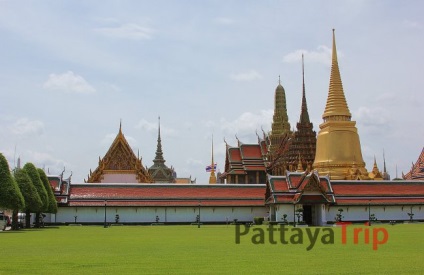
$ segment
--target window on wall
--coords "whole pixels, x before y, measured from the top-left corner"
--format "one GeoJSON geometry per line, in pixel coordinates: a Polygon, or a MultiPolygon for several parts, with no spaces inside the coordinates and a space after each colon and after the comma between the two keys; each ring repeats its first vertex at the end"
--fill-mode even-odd
{"type": "Polygon", "coordinates": [[[266,173],[264,172],[260,172],[259,175],[259,182],[257,183],[265,184],[266,182],[266,173]]]}
{"type": "Polygon", "coordinates": [[[248,172],[248,184],[255,184],[256,182],[256,172],[248,172]]]}

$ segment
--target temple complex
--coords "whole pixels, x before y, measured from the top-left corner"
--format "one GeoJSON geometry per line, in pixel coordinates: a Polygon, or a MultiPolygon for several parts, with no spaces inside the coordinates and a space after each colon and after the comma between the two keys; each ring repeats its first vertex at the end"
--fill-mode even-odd
{"type": "Polygon", "coordinates": [[[314,163],[316,148],[316,133],[313,129],[313,125],[310,121],[307,105],[306,96],[304,74],[304,69],[303,54],[302,57],[302,96],[301,111],[299,121],[296,125],[297,129],[294,133],[291,140],[286,158],[288,166],[289,171],[312,171],[312,164],[314,163]]]}
{"type": "Polygon", "coordinates": [[[412,165],[411,169],[406,175],[402,175],[403,179],[408,180],[424,180],[424,146],[422,150],[422,151],[415,164],[413,162],[412,165]]]}
{"type": "Polygon", "coordinates": [[[159,120],[158,131],[157,146],[155,159],[153,161],[154,164],[148,169],[148,173],[150,174],[153,179],[154,183],[175,183],[176,174],[173,168],[172,167],[170,168],[165,165],[165,160],[163,156],[160,131],[160,117],[157,119],[159,120]]]}
{"type": "Polygon", "coordinates": [[[122,127],[120,123],[119,131],[115,139],[106,154],[101,160],[100,156],[98,166],[92,173],[91,168],[86,182],[89,183],[150,183],[154,181],[146,169],[142,164],[141,158],[136,157],[122,132],[122,127]]]}
{"type": "MultiPolygon", "coordinates": [[[[96,170],[90,173],[87,183],[74,183],[60,175],[48,175],[59,205],[57,214],[50,214],[45,218],[54,223],[67,223],[106,224],[119,218],[120,223],[135,224],[172,223],[228,223],[229,221],[251,223],[255,217],[263,217],[271,221],[285,224],[303,222],[309,225],[325,225],[341,222],[370,223],[376,220],[390,223],[424,221],[424,147],[420,156],[402,181],[396,180],[391,181],[386,169],[385,156],[383,173],[378,169],[376,158],[370,173],[365,168],[358,133],[346,102],[338,66],[334,30],[333,31],[333,50],[329,92],[320,130],[316,142],[316,153],[313,161],[315,134],[308,114],[303,76],[302,105],[297,131],[291,134],[285,102],[285,93],[280,81],[275,93],[275,107],[272,130],[268,136],[265,131],[255,144],[244,144],[237,137],[237,146],[230,146],[226,141],[225,172],[218,174],[219,180],[227,184],[216,184],[212,141],[212,157],[209,184],[150,184],[167,176],[154,178],[148,171],[174,171],[164,165],[159,126],[156,155],[153,166],[147,171],[132,151],[120,129],[117,136],[96,170]]],[[[191,176],[183,181],[193,183],[191,176]]]]}
{"type": "Polygon", "coordinates": [[[332,179],[342,180],[361,179],[359,180],[369,179],[368,175],[362,155],[360,141],[356,126],[356,122],[351,120],[351,114],[348,107],[344,93],[338,64],[335,38],[335,34],[333,29],[332,62],[329,90],[325,110],[322,117],[324,121],[320,126],[320,131],[317,138],[315,161],[314,160],[313,168],[323,175],[328,175],[332,179]]]}

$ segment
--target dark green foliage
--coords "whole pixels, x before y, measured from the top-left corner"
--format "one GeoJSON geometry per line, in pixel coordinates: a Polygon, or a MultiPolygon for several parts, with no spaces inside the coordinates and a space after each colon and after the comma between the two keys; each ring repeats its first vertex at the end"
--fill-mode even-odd
{"type": "Polygon", "coordinates": [[[49,202],[47,193],[41,180],[38,172],[36,167],[31,163],[26,163],[23,168],[28,174],[33,184],[36,189],[38,194],[40,197],[42,203],[38,209],[33,209],[34,212],[40,212],[47,211],[49,206],[49,202]]]}
{"type": "Polygon", "coordinates": [[[34,212],[39,211],[41,204],[42,206],[42,202],[39,195],[38,195],[37,191],[32,182],[26,170],[22,169],[18,169],[15,173],[15,179],[21,191],[25,201],[25,211],[34,212]]]}
{"type": "Polygon", "coordinates": [[[10,172],[8,163],[5,157],[0,152],[0,204],[1,208],[16,209],[23,209],[25,206],[24,199],[21,193],[19,188],[13,178],[10,172]]]}
{"type": "Polygon", "coordinates": [[[40,176],[40,178],[46,190],[48,195],[49,205],[48,210],[47,208],[46,212],[51,213],[57,213],[57,203],[56,199],[54,195],[53,189],[48,180],[47,176],[43,170],[39,168],[37,170],[40,176]]]}
{"type": "Polygon", "coordinates": [[[257,225],[261,225],[263,223],[264,219],[264,217],[254,217],[254,223],[257,225]]]}

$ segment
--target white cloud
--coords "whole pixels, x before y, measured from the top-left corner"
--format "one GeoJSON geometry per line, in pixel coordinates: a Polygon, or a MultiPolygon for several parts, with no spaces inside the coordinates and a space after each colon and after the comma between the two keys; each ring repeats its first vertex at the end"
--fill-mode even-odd
{"type": "Polygon", "coordinates": [[[25,135],[40,135],[42,134],[44,130],[44,123],[38,120],[31,120],[27,118],[20,118],[11,126],[11,130],[14,134],[22,136],[25,135]]]}
{"type": "Polygon", "coordinates": [[[408,20],[404,20],[403,23],[404,26],[408,28],[421,28],[421,24],[415,21],[408,20]]]}
{"type": "Polygon", "coordinates": [[[353,112],[352,120],[357,121],[360,131],[364,130],[366,132],[373,134],[381,134],[383,131],[387,134],[391,132],[389,131],[391,118],[389,111],[385,109],[380,107],[376,107],[370,108],[362,106],[357,111],[353,112]]]}
{"type": "Polygon", "coordinates": [[[44,88],[48,90],[65,92],[68,93],[75,93],[88,94],[96,92],[96,91],[82,76],[78,75],[71,71],[61,74],[50,74],[48,79],[43,85],[44,88]]]}
{"type": "Polygon", "coordinates": [[[239,81],[251,81],[264,78],[258,72],[254,70],[249,70],[251,71],[240,73],[234,74],[234,73],[230,75],[230,77],[232,80],[239,81]]]}
{"type": "Polygon", "coordinates": [[[154,30],[150,28],[141,26],[137,24],[133,23],[126,23],[128,24],[123,24],[119,26],[114,27],[110,27],[96,28],[95,31],[106,36],[113,38],[125,39],[138,40],[146,40],[151,39],[154,32],[154,30]]]}
{"type": "MultiPolygon", "coordinates": [[[[330,65],[331,63],[332,49],[324,45],[319,45],[315,51],[310,51],[303,49],[299,49],[287,54],[283,57],[283,62],[288,63],[296,63],[300,62],[302,58],[302,54],[304,54],[305,61],[309,62],[322,63],[320,64],[330,65]]],[[[342,57],[343,53],[339,51],[337,51],[338,57],[342,57]]]]}
{"type": "Polygon", "coordinates": [[[221,118],[220,122],[220,126],[224,134],[233,138],[236,134],[239,139],[247,139],[239,141],[246,142],[254,142],[257,138],[255,133],[261,129],[265,125],[269,125],[270,120],[272,122],[273,110],[263,110],[256,114],[250,112],[246,112],[240,115],[239,117],[232,121],[228,121],[224,118],[221,118]]]}
{"type": "MultiPolygon", "coordinates": [[[[150,122],[144,119],[142,119],[136,124],[135,128],[144,130],[148,132],[155,133],[157,133],[158,129],[158,122],[150,122]]],[[[177,135],[177,131],[171,128],[165,127],[165,126],[161,124],[161,136],[175,136],[177,135]]]]}
{"type": "Polygon", "coordinates": [[[214,20],[215,23],[223,25],[230,25],[234,23],[234,20],[230,18],[220,17],[216,18],[214,20]]]}
{"type": "Polygon", "coordinates": [[[51,155],[47,153],[45,153],[34,151],[28,150],[30,151],[27,151],[21,155],[21,165],[23,166],[24,164],[28,162],[32,162],[36,167],[43,168],[48,168],[52,171],[62,171],[64,167],[68,165],[64,160],[58,159],[51,155]]]}

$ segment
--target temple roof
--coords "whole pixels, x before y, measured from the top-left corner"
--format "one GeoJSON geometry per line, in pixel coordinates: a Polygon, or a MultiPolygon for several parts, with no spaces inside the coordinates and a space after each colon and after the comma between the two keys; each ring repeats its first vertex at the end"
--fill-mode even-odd
{"type": "Polygon", "coordinates": [[[422,150],[422,151],[415,164],[412,164],[411,170],[405,175],[403,175],[403,178],[407,180],[424,180],[424,146],[422,150]]]}
{"type": "Polygon", "coordinates": [[[266,170],[264,158],[266,154],[262,140],[259,140],[258,144],[244,144],[240,142],[238,147],[233,147],[226,144],[226,155],[225,172],[220,177],[224,177],[229,174],[235,174],[242,175],[247,173],[247,171],[264,171],[266,170]]]}
{"type": "Polygon", "coordinates": [[[142,164],[141,159],[138,159],[131,148],[122,132],[122,128],[120,123],[119,132],[105,155],[101,160],[99,157],[99,163],[98,167],[93,171],[95,172],[90,172],[87,182],[91,183],[102,182],[103,178],[105,174],[134,174],[136,178],[137,182],[143,182],[147,183],[152,182],[152,180],[149,174],[142,164]]]}
{"type": "Polygon", "coordinates": [[[332,118],[330,117],[340,116],[344,117],[348,120],[350,120],[351,116],[346,100],[341,79],[338,63],[335,36],[335,31],[333,28],[332,61],[331,72],[328,96],[326,105],[325,110],[323,116],[324,121],[332,118]]]}
{"type": "Polygon", "coordinates": [[[286,176],[268,176],[266,203],[282,203],[289,204],[302,203],[302,201],[307,201],[307,203],[325,203],[322,199],[326,199],[328,203],[339,205],[395,205],[424,204],[424,182],[420,181],[332,181],[327,177],[320,177],[317,172],[309,173],[299,173],[290,173],[286,176]]]}
{"type": "Polygon", "coordinates": [[[105,202],[109,205],[124,206],[198,206],[200,204],[206,206],[259,206],[264,205],[264,199],[263,197],[265,186],[256,184],[250,185],[202,185],[146,184],[72,184],[69,199],[69,206],[103,206],[105,202]]]}

